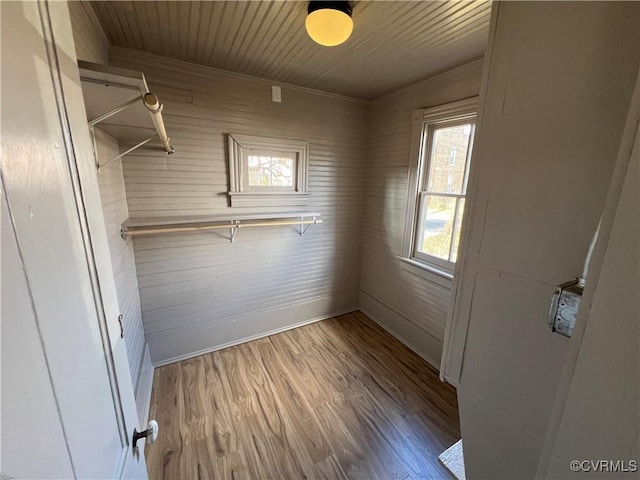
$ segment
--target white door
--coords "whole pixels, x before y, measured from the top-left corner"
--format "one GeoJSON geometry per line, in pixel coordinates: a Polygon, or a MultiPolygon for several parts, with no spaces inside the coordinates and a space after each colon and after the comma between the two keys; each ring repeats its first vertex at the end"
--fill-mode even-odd
{"type": "Polygon", "coordinates": [[[68,10],[65,2],[0,2],[1,34],[2,221],[2,424],[1,473],[12,477],[147,478],[144,456],[137,460],[130,443],[134,427],[139,429],[128,363],[118,321],[118,307],[101,210],[95,168],[81,92],[68,10]]]}

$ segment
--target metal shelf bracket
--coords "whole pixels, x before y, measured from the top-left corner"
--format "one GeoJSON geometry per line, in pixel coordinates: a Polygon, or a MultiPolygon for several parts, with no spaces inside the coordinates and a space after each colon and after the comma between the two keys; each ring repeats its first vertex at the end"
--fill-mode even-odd
{"type": "Polygon", "coordinates": [[[128,101],[97,117],[93,119],[88,122],[89,127],[92,127],[101,122],[111,117],[112,116],[117,114],[124,110],[130,106],[138,102],[143,100],[142,96],[136,96],[128,101]]]}
{"type": "Polygon", "coordinates": [[[109,164],[119,159],[151,141],[158,136],[156,134],[142,141],[130,148],[120,154],[113,157],[104,163],[102,164],[98,163],[97,168],[100,173],[101,168],[105,167],[109,164]]]}
{"type": "Polygon", "coordinates": [[[304,235],[311,225],[313,225],[317,224],[317,221],[315,216],[314,215],[311,222],[304,222],[304,218],[302,217],[300,218],[301,224],[300,222],[299,229],[300,227],[299,233],[301,237],[304,235]]]}
{"type": "Polygon", "coordinates": [[[240,224],[238,220],[234,220],[232,224],[233,225],[230,229],[230,243],[234,243],[237,232],[240,227],[240,224]]]}

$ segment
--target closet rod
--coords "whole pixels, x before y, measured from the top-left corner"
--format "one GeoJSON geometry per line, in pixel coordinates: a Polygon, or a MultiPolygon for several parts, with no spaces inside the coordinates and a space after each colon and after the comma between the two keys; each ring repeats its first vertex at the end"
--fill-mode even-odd
{"type": "MultiPolygon", "coordinates": [[[[149,114],[155,130],[167,154],[171,154],[175,151],[170,142],[162,117],[163,106],[156,95],[150,92],[143,73],[79,60],[78,64],[85,102],[90,111],[103,110],[105,104],[111,104],[122,100],[123,90],[133,90],[139,93],[136,96],[89,121],[89,127],[92,127],[136,104],[141,101],[149,114]]],[[[138,144],[138,148],[146,142],[138,144]]]]}
{"type": "Polygon", "coordinates": [[[155,94],[148,92],[143,97],[143,102],[149,113],[159,138],[162,143],[165,150],[168,154],[173,154],[175,150],[170,144],[170,140],[166,132],[166,131],[161,113],[163,109],[163,105],[160,103],[158,98],[155,94]]]}
{"type": "Polygon", "coordinates": [[[313,225],[323,223],[323,219],[314,219],[308,220],[285,220],[258,222],[244,223],[214,224],[188,225],[160,227],[131,227],[126,229],[124,233],[128,236],[179,232],[202,231],[220,229],[234,229],[248,227],[277,226],[298,225],[313,225]]]}

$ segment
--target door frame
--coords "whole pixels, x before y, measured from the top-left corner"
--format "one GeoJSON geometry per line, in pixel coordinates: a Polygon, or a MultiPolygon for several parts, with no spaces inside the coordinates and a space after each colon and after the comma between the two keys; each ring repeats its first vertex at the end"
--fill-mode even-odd
{"type": "Polygon", "coordinates": [[[52,2],[48,0],[39,0],[43,25],[47,16],[50,23],[49,32],[44,26],[45,42],[49,45],[53,82],[58,83],[59,93],[56,98],[69,154],[70,170],[75,177],[74,186],[79,222],[83,231],[83,237],[94,297],[105,357],[123,449],[116,472],[117,478],[139,477],[142,473],[146,474],[146,463],[143,455],[135,455],[131,443],[134,428],[139,431],[147,428],[139,424],[134,388],[123,336],[127,333],[120,329],[119,317],[120,312],[99,190],[94,146],[87,120],[70,17],[67,2],[52,2]]]}
{"type": "MultiPolygon", "coordinates": [[[[5,121],[15,115],[15,124],[2,129],[9,135],[3,141],[4,156],[1,164],[2,188],[20,255],[24,252],[23,267],[29,290],[33,289],[31,304],[37,319],[39,337],[49,369],[49,377],[74,476],[108,475],[117,478],[147,478],[144,456],[137,460],[131,447],[133,429],[140,429],[128,360],[118,321],[119,310],[97,179],[94,155],[86,117],[67,2],[34,1],[2,4],[3,22],[14,23],[10,34],[14,40],[24,30],[22,49],[14,52],[7,66],[8,90],[3,91],[3,101],[8,99],[5,121]],[[105,458],[99,467],[94,467],[91,458],[105,458]],[[93,418],[105,431],[90,423],[93,418]]],[[[16,441],[22,443],[32,426],[26,424],[16,441]]]]}

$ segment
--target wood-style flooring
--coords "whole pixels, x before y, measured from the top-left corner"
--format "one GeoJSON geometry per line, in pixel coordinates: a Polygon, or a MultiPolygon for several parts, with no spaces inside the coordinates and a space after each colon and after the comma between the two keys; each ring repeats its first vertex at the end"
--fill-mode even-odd
{"type": "Polygon", "coordinates": [[[392,479],[451,478],[436,457],[460,438],[455,389],[439,381],[437,371],[359,311],[158,368],[155,373],[150,417],[158,421],[161,430],[157,442],[145,448],[150,479],[334,479],[392,479]]]}

